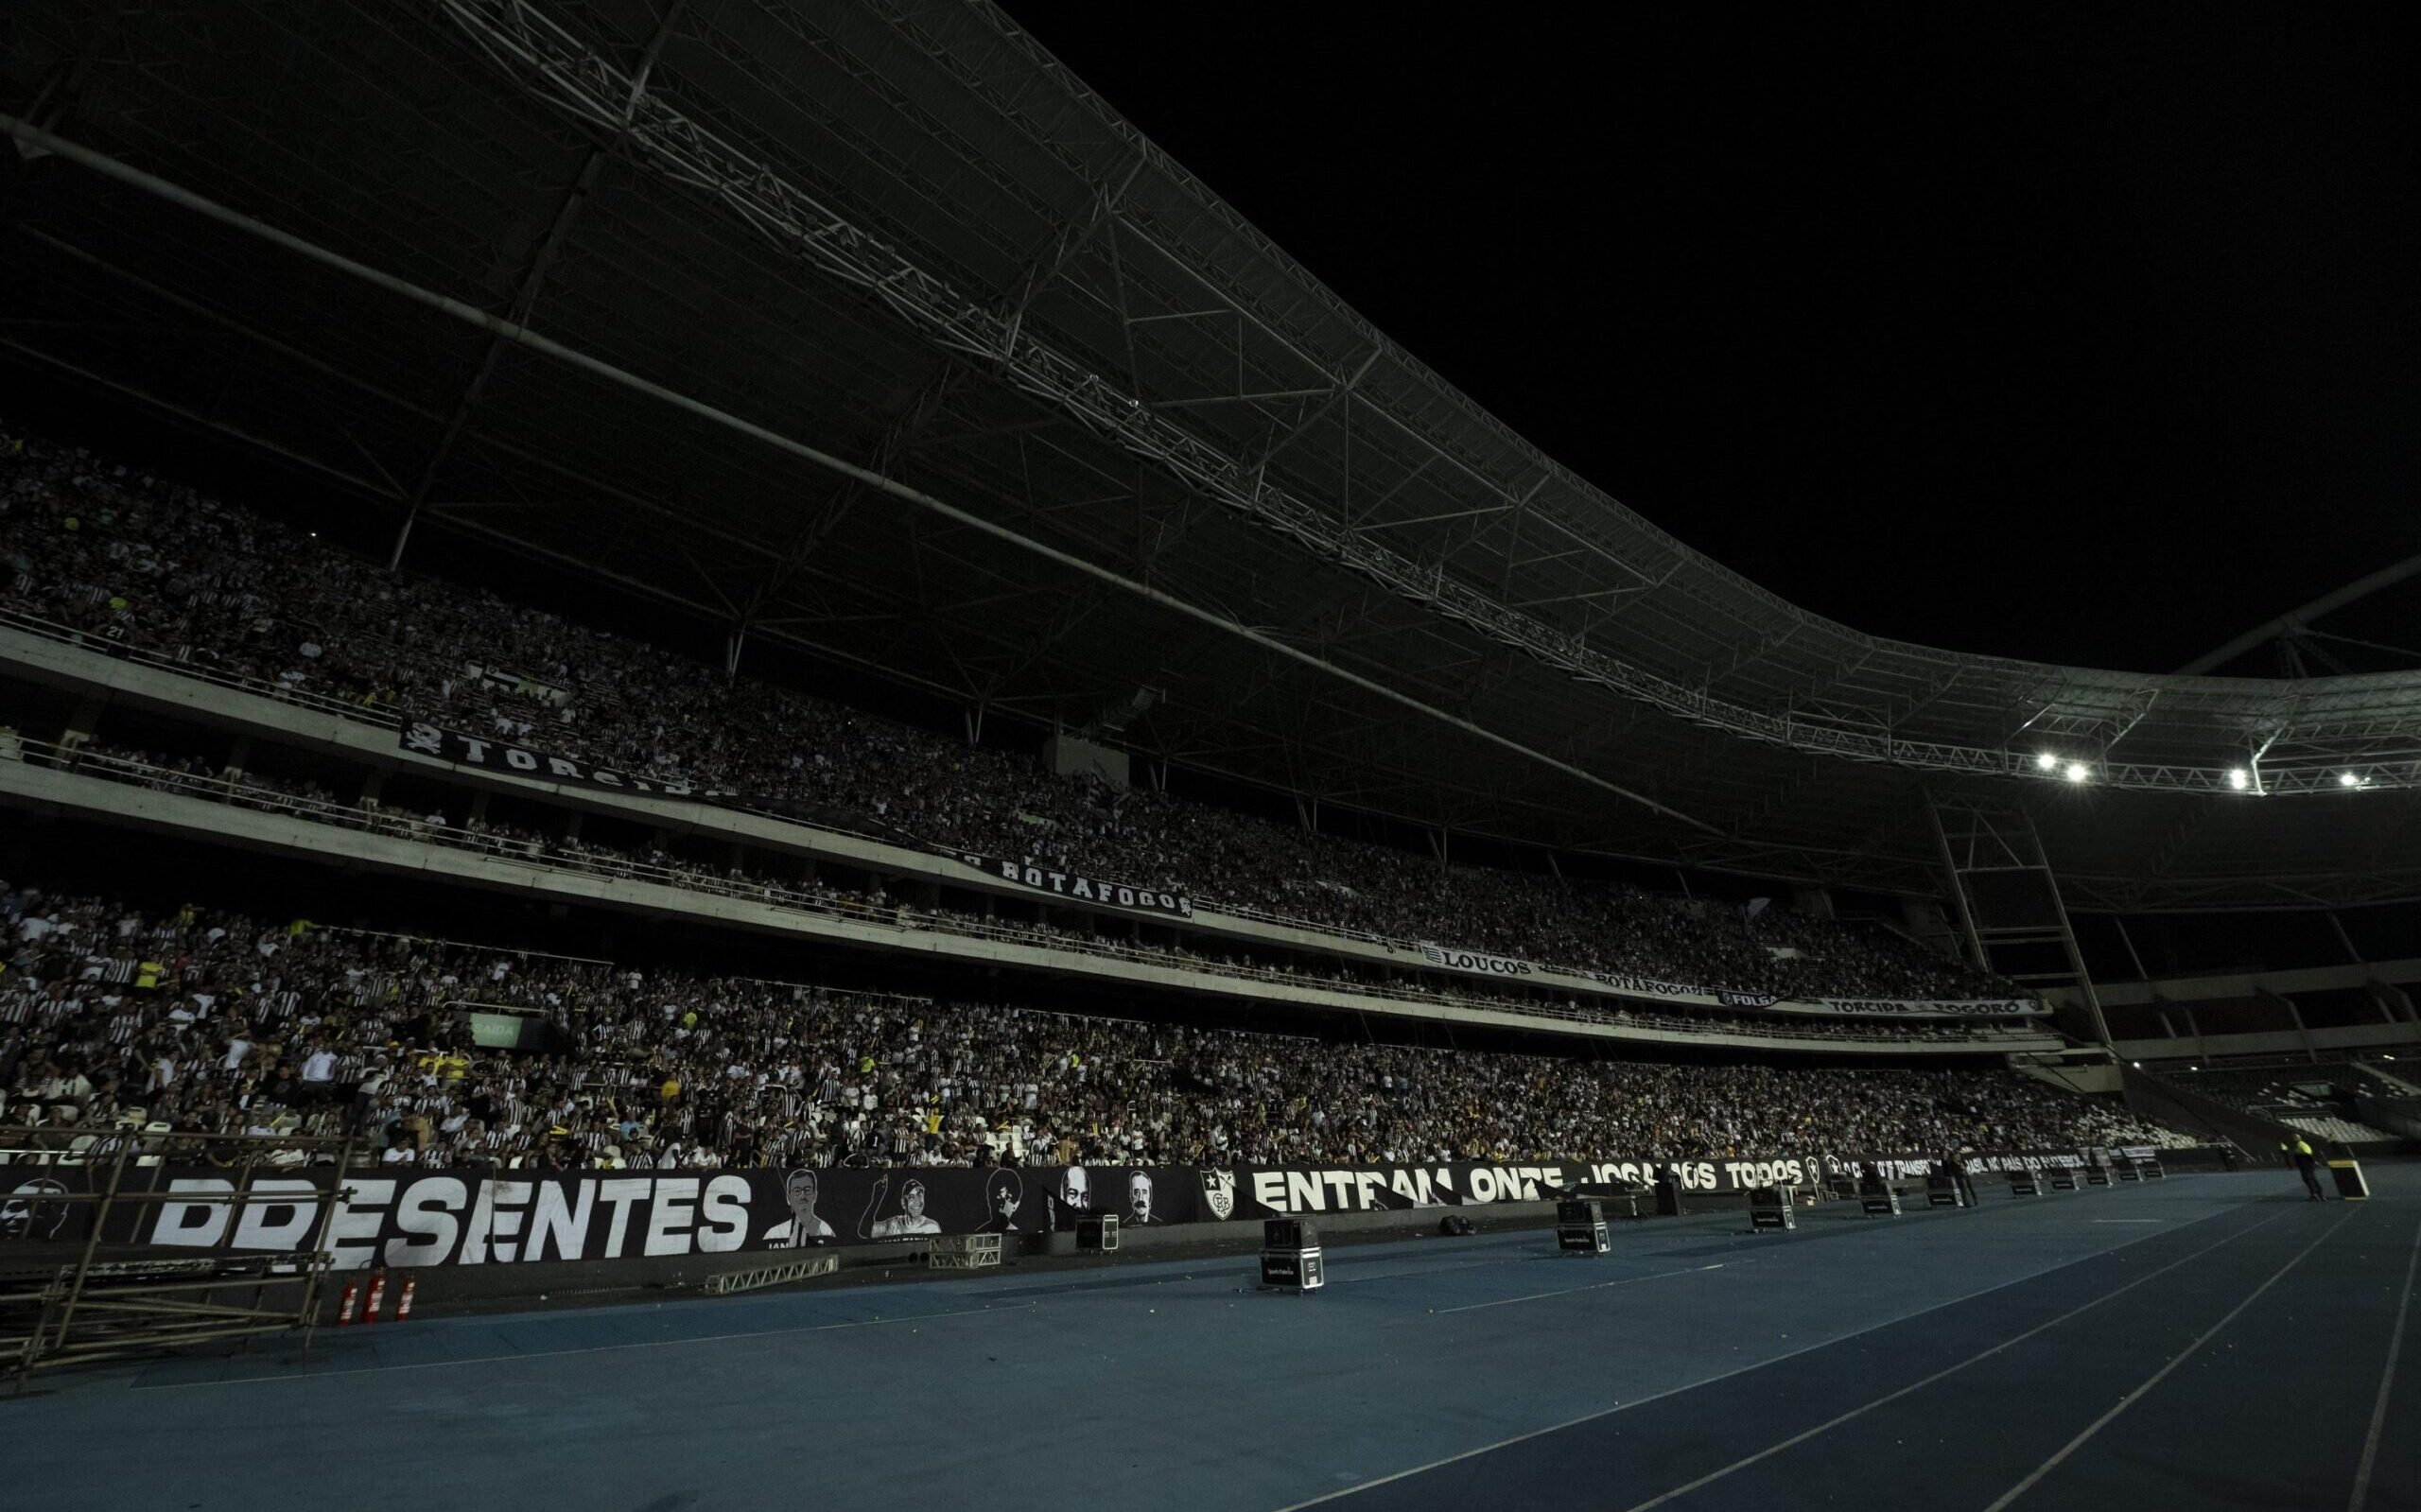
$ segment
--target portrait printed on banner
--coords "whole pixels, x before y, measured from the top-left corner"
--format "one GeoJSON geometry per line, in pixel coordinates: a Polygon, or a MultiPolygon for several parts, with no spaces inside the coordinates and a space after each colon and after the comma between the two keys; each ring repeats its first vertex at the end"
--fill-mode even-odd
{"type": "Polygon", "coordinates": [[[783,1180],[783,1195],[792,1216],[769,1229],[763,1238],[771,1247],[795,1247],[833,1240],[836,1236],[830,1226],[815,1213],[821,1179],[813,1169],[801,1168],[791,1171],[783,1180]]]}
{"type": "Polygon", "coordinates": [[[1015,1170],[997,1168],[986,1173],[984,1184],[985,1216],[979,1232],[1008,1233],[1017,1231],[1016,1215],[1024,1201],[1022,1179],[1015,1170]]]}
{"type": "Polygon", "coordinates": [[[1092,1210],[1092,1202],[1088,1173],[1082,1166],[1069,1166],[1061,1172],[1056,1187],[1048,1197],[1052,1228],[1060,1231],[1073,1230],[1077,1218],[1092,1210]]]}
{"type": "Polygon", "coordinates": [[[862,1231],[867,1238],[888,1239],[934,1234],[941,1232],[939,1222],[926,1213],[928,1195],[925,1184],[919,1179],[910,1178],[901,1185],[898,1212],[880,1217],[872,1217],[881,1207],[889,1178],[887,1174],[878,1180],[868,1209],[872,1224],[862,1231]]]}
{"type": "Polygon", "coordinates": [[[63,1238],[70,1208],[67,1187],[54,1179],[39,1178],[21,1182],[0,1201],[0,1240],[44,1241],[63,1238]]]}

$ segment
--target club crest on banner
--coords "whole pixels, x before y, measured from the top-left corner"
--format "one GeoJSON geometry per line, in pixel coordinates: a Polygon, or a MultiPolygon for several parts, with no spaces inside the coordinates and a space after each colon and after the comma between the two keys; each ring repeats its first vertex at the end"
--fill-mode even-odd
{"type": "Polygon", "coordinates": [[[1226,1221],[1233,1215],[1235,1202],[1235,1179],[1232,1171],[1205,1170],[1199,1173],[1204,1203],[1217,1220],[1226,1221]]]}

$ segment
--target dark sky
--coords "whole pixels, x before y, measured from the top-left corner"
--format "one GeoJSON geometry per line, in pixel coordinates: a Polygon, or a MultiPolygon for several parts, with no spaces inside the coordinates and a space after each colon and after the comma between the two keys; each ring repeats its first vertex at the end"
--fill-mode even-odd
{"type": "MultiPolygon", "coordinates": [[[[1559,459],[1680,537],[1802,603],[1866,630],[1977,651],[2163,670],[2355,576],[2421,551],[2421,51],[2396,7],[1687,8],[1454,9],[1158,4],[1117,8],[1010,0],[1006,9],[1120,110],[1398,341],[1559,459]]],[[[2391,637],[2411,599],[2344,626],[2391,637]]]]}

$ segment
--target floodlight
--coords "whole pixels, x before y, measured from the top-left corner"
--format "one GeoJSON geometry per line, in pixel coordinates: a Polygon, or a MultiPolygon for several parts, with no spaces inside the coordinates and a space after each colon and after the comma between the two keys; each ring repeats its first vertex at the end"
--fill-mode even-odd
{"type": "Polygon", "coordinates": [[[2052,752],[2045,751],[2038,754],[2036,763],[2038,769],[2047,772],[2052,771],[2057,765],[2057,757],[2052,752]]]}
{"type": "Polygon", "coordinates": [[[2071,762],[2066,766],[2065,774],[2070,782],[2084,782],[2090,774],[2087,766],[2081,762],[2071,762]]]}
{"type": "Polygon", "coordinates": [[[2361,780],[2358,774],[2352,772],[2343,772],[2339,774],[2339,784],[2343,787],[2350,789],[2361,786],[2361,780]]]}
{"type": "Polygon", "coordinates": [[[2229,771],[2227,780],[2231,788],[2238,791],[2246,791],[2250,786],[2250,774],[2245,769],[2236,768],[2229,771]]]}

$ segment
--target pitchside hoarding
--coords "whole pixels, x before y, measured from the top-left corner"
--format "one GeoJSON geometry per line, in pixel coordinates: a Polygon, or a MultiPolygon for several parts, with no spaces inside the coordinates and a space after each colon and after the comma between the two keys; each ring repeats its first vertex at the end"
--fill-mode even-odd
{"type": "MultiPolygon", "coordinates": [[[[1255,1221],[1271,1216],[1478,1206],[1551,1198],[1559,1190],[1649,1184],[1667,1174],[1686,1192],[1729,1193],[1764,1186],[1810,1184],[1869,1163],[1896,1177],[1923,1173],[1934,1157],[1905,1154],[1857,1158],[1817,1155],[1662,1161],[1642,1158],[1415,1165],[1158,1167],[1124,1166],[660,1173],[364,1170],[351,1173],[325,1241],[340,1268],[670,1257],[916,1239],[940,1234],[1067,1230],[1084,1214],[1115,1213],[1126,1226],[1255,1221]]],[[[170,1200],[117,1207],[107,1242],[287,1253],[313,1243],[317,1208],[305,1198],[335,1179],[332,1170],[298,1170],[253,1177],[241,1208],[211,1198],[234,1192],[237,1178],[221,1170],[154,1168],[140,1173],[170,1200]]],[[[96,1167],[0,1166],[0,1241],[81,1241],[92,1207],[61,1199],[87,1188],[96,1167]]],[[[1972,1172],[2082,1164],[2077,1152],[2025,1152],[1967,1156],[1972,1172]]]]}

